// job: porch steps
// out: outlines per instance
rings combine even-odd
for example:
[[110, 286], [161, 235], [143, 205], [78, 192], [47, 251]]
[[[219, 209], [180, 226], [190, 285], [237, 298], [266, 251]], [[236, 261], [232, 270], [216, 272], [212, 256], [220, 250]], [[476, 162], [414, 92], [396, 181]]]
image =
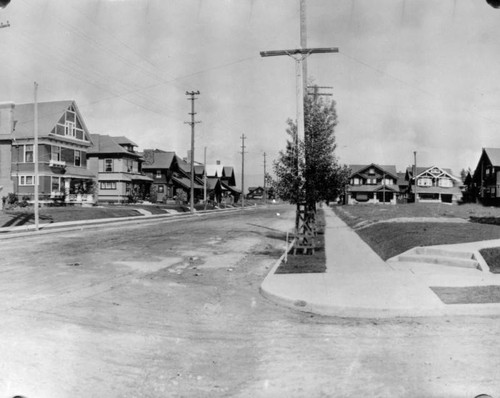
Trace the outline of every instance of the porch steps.
[[440, 248], [424, 247], [417, 247], [407, 252], [397, 256], [397, 261], [401, 262], [424, 263], [441, 265], [482, 270], [482, 269], [473, 252], [448, 250]]

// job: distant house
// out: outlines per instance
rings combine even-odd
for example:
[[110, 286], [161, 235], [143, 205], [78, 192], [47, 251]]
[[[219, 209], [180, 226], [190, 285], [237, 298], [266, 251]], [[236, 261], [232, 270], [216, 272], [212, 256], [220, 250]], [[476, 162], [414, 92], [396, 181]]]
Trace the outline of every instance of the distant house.
[[483, 148], [478, 164], [473, 174], [470, 179], [466, 180], [467, 189], [471, 196], [476, 198], [485, 204], [492, 205], [500, 205], [500, 148]]
[[141, 168], [143, 160], [140, 154], [135, 151], [136, 144], [127, 138], [122, 136], [115, 137], [107, 135], [92, 134], [90, 135], [93, 145], [87, 153], [88, 165], [89, 169], [98, 176], [98, 197], [99, 201], [111, 203], [124, 203], [137, 200], [144, 200], [149, 197], [150, 189], [153, 179], [143, 174]]
[[205, 169], [207, 178], [212, 180], [216, 179], [220, 181], [221, 190], [221, 194], [220, 198], [215, 198], [215, 202], [228, 201], [238, 202], [241, 192], [236, 186], [236, 180], [234, 171], [233, 167], [221, 165], [220, 161], [217, 161], [215, 165], [206, 165]]
[[[71, 100], [65, 101], [43, 102], [37, 104], [38, 115], [37, 119], [38, 133], [38, 187], [39, 199], [43, 201], [58, 201], [70, 204], [85, 204], [94, 202], [94, 184], [97, 176], [87, 168], [87, 154], [92, 144], [89, 133], [82, 116], [75, 102]], [[35, 107], [33, 103], [23, 104], [6, 103], [0, 106], [0, 182], [3, 196], [13, 192], [19, 199], [26, 198], [33, 200], [35, 191], [34, 134]]]
[[394, 165], [378, 165], [373, 163], [368, 165], [350, 165], [351, 173], [349, 179], [349, 183], [346, 188], [346, 204], [369, 203], [383, 203], [396, 204], [398, 198], [400, 194], [400, 189], [398, 185], [398, 174]]
[[462, 193], [460, 188], [462, 184], [461, 179], [453, 175], [450, 169], [446, 169], [434, 166], [430, 167], [417, 167], [416, 172], [413, 167], [408, 167], [406, 173], [406, 179], [409, 184], [409, 194], [412, 199], [421, 202], [446, 203], [456, 203], [461, 199]]
[[266, 187], [264, 190], [264, 187], [260, 186], [258, 187], [249, 187], [248, 189], [249, 193], [245, 196], [249, 199], [264, 199], [264, 193], [266, 193], [265, 197], [268, 199], [273, 199], [274, 197], [273, 187]]

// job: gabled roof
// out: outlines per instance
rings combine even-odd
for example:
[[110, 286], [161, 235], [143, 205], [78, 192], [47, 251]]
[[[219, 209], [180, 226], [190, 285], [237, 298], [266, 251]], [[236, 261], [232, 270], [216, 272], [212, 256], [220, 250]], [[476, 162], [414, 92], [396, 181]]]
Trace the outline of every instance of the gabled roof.
[[[39, 137], [47, 137], [59, 120], [66, 110], [73, 106], [78, 116], [79, 120], [86, 135], [89, 134], [87, 127], [86, 127], [74, 100], [64, 100], [60, 101], [43, 102], [37, 103], [38, 117], [38, 133]], [[14, 132], [14, 138], [30, 138], [34, 136], [34, 103], [17, 104], [14, 108], [13, 117], [15, 123]], [[67, 138], [69, 137], [58, 136], [58, 138]]]
[[500, 148], [483, 148], [484, 154], [485, 152], [488, 157], [488, 158], [493, 166], [498, 167], [500, 166]]
[[221, 165], [206, 165], [206, 173], [208, 177], [223, 177], [223, 171], [224, 167]]
[[360, 174], [370, 169], [371, 168], [376, 168], [385, 173], [388, 174], [396, 179], [398, 178], [396, 167], [395, 165], [380, 165], [372, 163], [373, 164], [363, 165], [348, 165], [351, 170], [351, 176], [355, 175], [356, 174]]
[[[461, 179], [453, 175], [451, 169], [447, 168], [441, 168], [437, 166], [432, 166], [430, 167], [417, 167], [416, 170], [416, 174], [417, 178], [433, 169], [437, 169], [441, 172], [448, 175], [451, 178], [457, 181], [463, 182], [461, 180]], [[409, 179], [413, 178], [413, 167], [411, 166], [407, 168], [407, 175]]]
[[204, 171], [205, 169], [204, 165], [195, 165], [194, 170], [194, 171], [196, 175], [200, 175], [202, 176], [204, 175]]
[[155, 149], [147, 149], [143, 151], [144, 162], [142, 168], [143, 170], [148, 169], [171, 169], [172, 165], [176, 158], [176, 155], [174, 151], [169, 152], [161, 150]]
[[124, 136], [120, 136], [112, 138], [120, 145], [130, 145], [135, 147], [139, 146], [138, 145], [126, 137]]
[[108, 135], [91, 134], [90, 136], [93, 144], [93, 146], [89, 149], [88, 154], [125, 154], [130, 155], [136, 157], [140, 157], [139, 153], [134, 153], [127, 150], [118, 143], [123, 141], [123, 137], [112, 137]]
[[226, 177], [230, 177], [234, 176], [234, 171], [233, 167], [228, 166], [224, 166], [223, 169], [223, 176]]

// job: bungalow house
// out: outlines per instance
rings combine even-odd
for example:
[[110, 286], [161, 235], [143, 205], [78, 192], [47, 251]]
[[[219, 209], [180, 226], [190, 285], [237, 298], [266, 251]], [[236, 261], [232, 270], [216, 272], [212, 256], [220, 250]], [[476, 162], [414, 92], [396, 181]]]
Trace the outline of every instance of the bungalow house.
[[[71, 100], [65, 101], [43, 102], [37, 104], [38, 116], [37, 120], [38, 130], [38, 185], [39, 199], [43, 201], [60, 201], [69, 204], [80, 204], [93, 203], [95, 199], [94, 194], [96, 175], [87, 168], [87, 153], [92, 145], [89, 132], [75, 102]], [[1, 160], [0, 183], [2, 187], [2, 197], [12, 192], [20, 199], [25, 198], [34, 199], [35, 183], [34, 121], [35, 115], [34, 103], [22, 104], [7, 103], [0, 106], [0, 156]]]
[[149, 197], [150, 189], [153, 179], [143, 174], [141, 170], [141, 165], [143, 160], [140, 154], [133, 149], [138, 146], [127, 138], [122, 136], [114, 137], [108, 135], [90, 134], [93, 145], [87, 152], [88, 168], [98, 176], [98, 188], [97, 192], [99, 201], [111, 203], [125, 203], [130, 201], [143, 200]]
[[369, 203], [384, 203], [395, 204], [399, 196], [400, 192], [398, 184], [398, 174], [394, 165], [378, 165], [373, 163], [368, 165], [350, 165], [351, 173], [349, 179], [349, 183], [346, 188], [346, 204]]
[[478, 164], [471, 178], [466, 181], [467, 189], [471, 195], [476, 197], [485, 204], [498, 205], [500, 204], [500, 148], [483, 148]]
[[233, 167], [221, 165], [220, 161], [217, 161], [215, 165], [206, 165], [206, 173], [208, 179], [217, 179], [220, 181], [221, 189], [221, 197], [218, 202], [226, 200], [227, 198], [231, 198], [234, 202], [238, 201], [241, 194], [240, 190], [236, 188], [236, 180], [234, 171]]
[[[178, 200], [188, 202], [191, 188], [190, 169], [190, 165], [179, 157], [172, 151], [165, 151], [157, 149], [148, 149], [144, 151], [144, 162], [141, 168], [147, 176], [152, 178], [153, 189], [156, 193], [157, 201], [161, 202], [165, 202], [169, 200]], [[195, 198], [199, 198], [203, 196], [203, 182], [197, 177], [195, 177], [194, 186], [195, 194]]]
[[453, 175], [450, 169], [446, 169], [433, 166], [431, 167], [417, 167], [415, 172], [415, 167], [408, 167], [406, 173], [406, 179], [409, 184], [409, 193], [411, 198], [419, 202], [448, 203], [456, 203], [460, 200], [462, 195], [460, 187], [462, 183], [461, 179]]
[[264, 193], [266, 193], [266, 195], [265, 195], [267, 199], [273, 199], [274, 197], [274, 192], [272, 187], [267, 187], [265, 188], [261, 186], [257, 187], [249, 187], [248, 189], [249, 193], [246, 195], [247, 199], [263, 199], [264, 197]]

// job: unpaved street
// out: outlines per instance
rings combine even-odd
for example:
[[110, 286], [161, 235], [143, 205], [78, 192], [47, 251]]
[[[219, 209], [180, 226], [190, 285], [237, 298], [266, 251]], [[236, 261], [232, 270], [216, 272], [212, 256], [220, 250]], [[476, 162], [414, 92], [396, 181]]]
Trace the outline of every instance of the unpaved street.
[[0, 332], [0, 398], [18, 394], [30, 398], [111, 397], [472, 397], [484, 391], [500, 398], [500, 381], [496, 370], [500, 364], [500, 319], [473, 317], [376, 320], [325, 318], [293, 311], [273, 304], [260, 296], [258, 289], [267, 272], [284, 248], [285, 232], [293, 226], [294, 207], [277, 206], [263, 209], [157, 224], [111, 227], [58, 233], [29, 238], [0, 240], [0, 306], [2, 325]]

